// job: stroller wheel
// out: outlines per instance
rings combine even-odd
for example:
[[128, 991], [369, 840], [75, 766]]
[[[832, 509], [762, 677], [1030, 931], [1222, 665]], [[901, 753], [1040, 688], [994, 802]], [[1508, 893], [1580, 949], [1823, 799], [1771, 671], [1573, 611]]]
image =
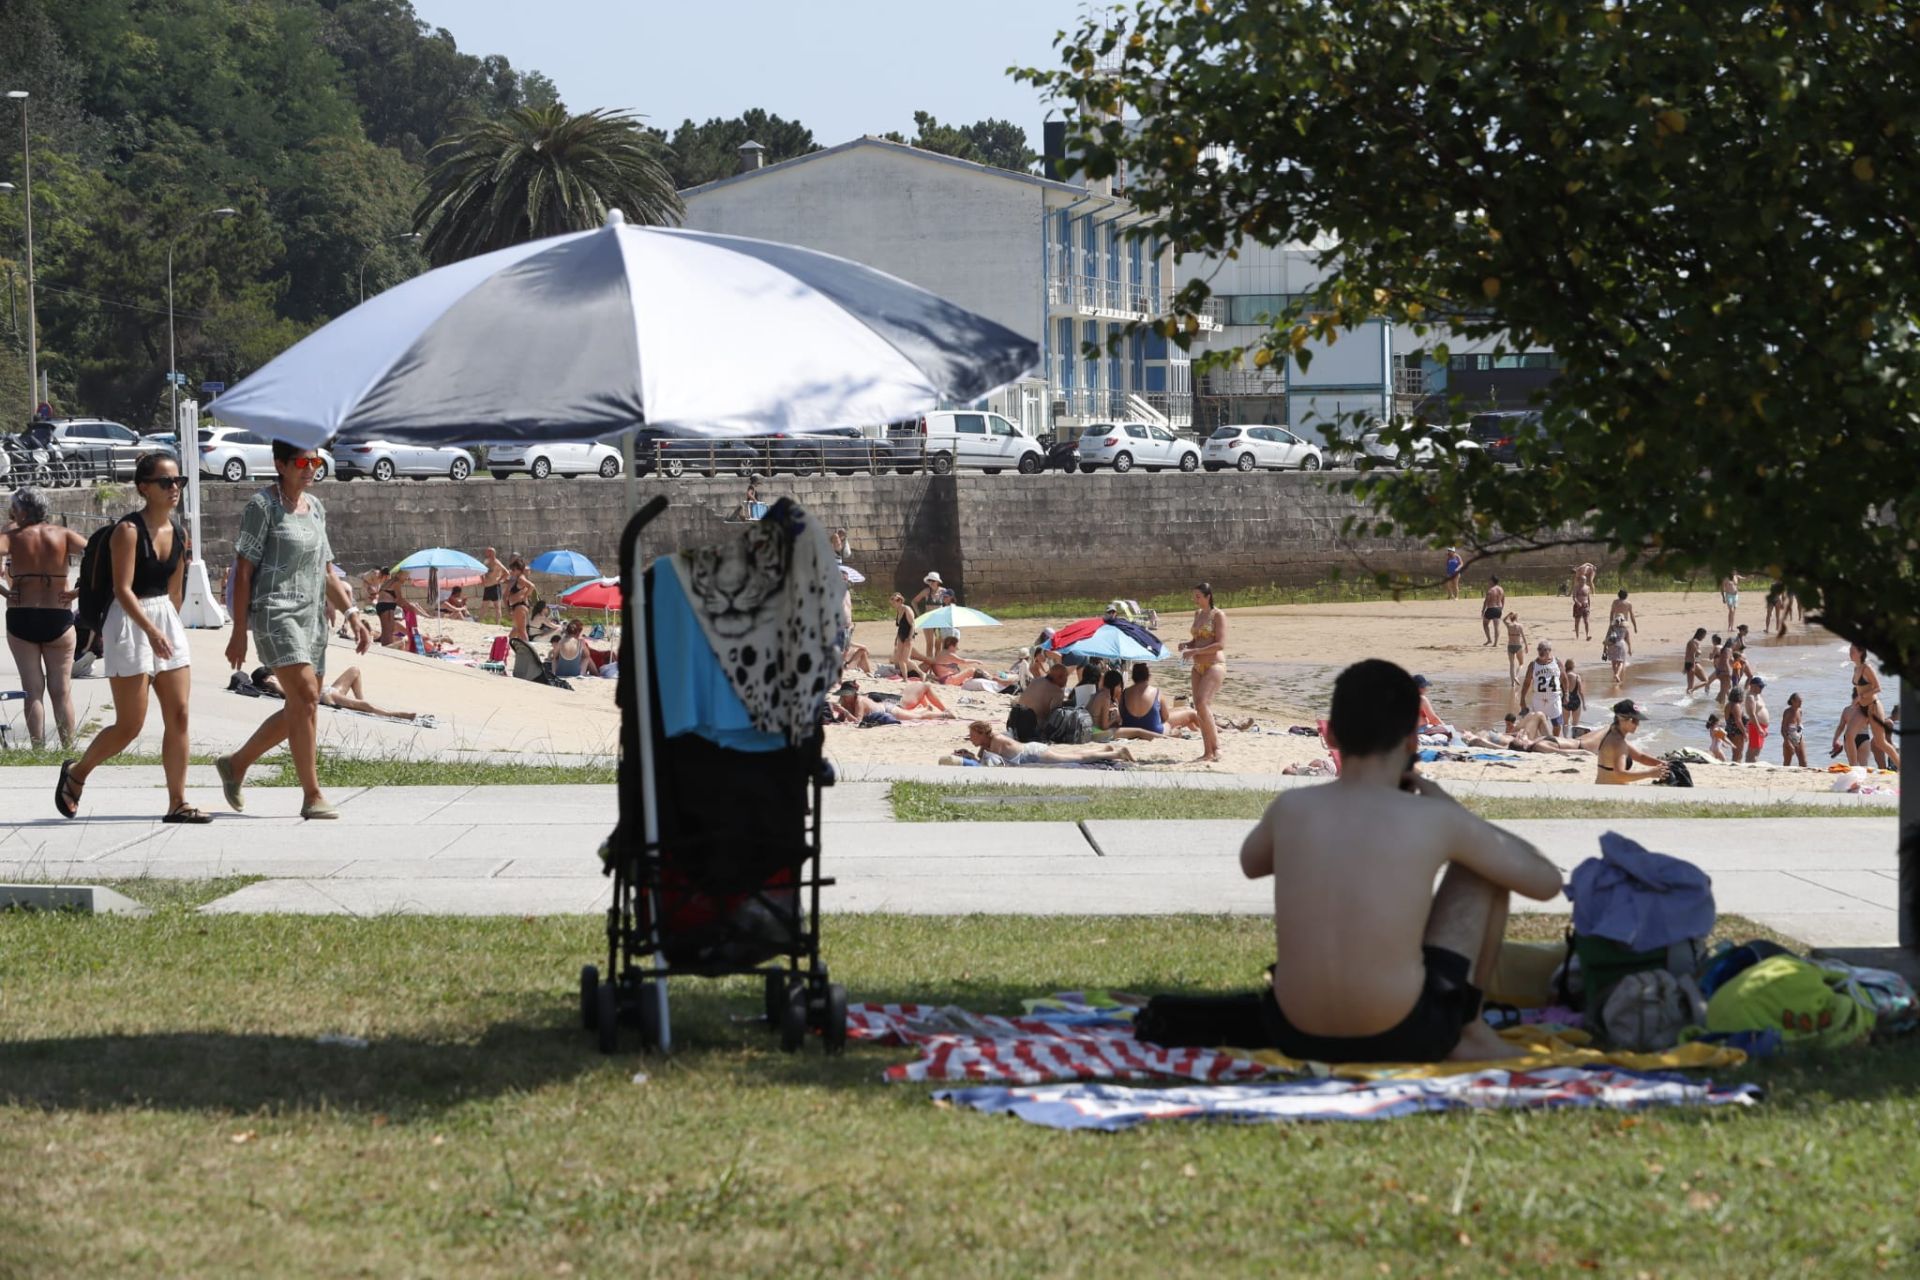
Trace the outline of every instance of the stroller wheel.
[[664, 989], [657, 983], [641, 983], [640, 997], [638, 1004], [638, 1017], [642, 1049], [649, 1050], [657, 1048], [660, 1043], [661, 1002], [664, 996]]
[[601, 982], [596, 989], [596, 1028], [599, 1051], [610, 1056], [618, 1048], [618, 1007], [616, 991], [611, 983]]
[[771, 970], [764, 973], [764, 996], [765, 1016], [769, 1028], [779, 1028], [784, 1011], [788, 989], [788, 976], [781, 970]]
[[847, 993], [842, 985], [836, 983], [827, 986], [821, 1029], [826, 1053], [837, 1054], [844, 1050], [848, 1033]]
[[808, 1006], [806, 988], [796, 984], [786, 994], [779, 1025], [781, 1049], [790, 1053], [799, 1050], [806, 1036], [808, 1025]]
[[582, 967], [579, 981], [581, 1014], [584, 1028], [590, 1032], [596, 1028], [598, 1012], [597, 999], [599, 980], [597, 966], [590, 964]]

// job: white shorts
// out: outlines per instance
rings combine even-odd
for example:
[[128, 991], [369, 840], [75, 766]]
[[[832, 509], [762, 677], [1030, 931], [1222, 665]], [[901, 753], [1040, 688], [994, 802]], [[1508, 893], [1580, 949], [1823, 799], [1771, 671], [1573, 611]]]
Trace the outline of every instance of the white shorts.
[[140, 599], [139, 603], [147, 618], [166, 640], [171, 650], [170, 658], [160, 659], [155, 654], [147, 632], [128, 618], [117, 598], [110, 607], [102, 629], [103, 656], [106, 677], [150, 676], [190, 666], [190, 653], [184, 627], [170, 597], [160, 596]]
[[1550, 699], [1544, 696], [1536, 698], [1529, 703], [1529, 710], [1538, 713], [1550, 721], [1562, 718], [1564, 708], [1557, 691]]

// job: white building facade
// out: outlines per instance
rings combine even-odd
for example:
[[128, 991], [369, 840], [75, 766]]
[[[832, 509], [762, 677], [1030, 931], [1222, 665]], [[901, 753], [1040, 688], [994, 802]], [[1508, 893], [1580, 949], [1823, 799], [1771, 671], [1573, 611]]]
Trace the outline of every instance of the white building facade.
[[[1035, 435], [1097, 421], [1144, 420], [1186, 429], [1192, 422], [1190, 357], [1173, 344], [1147, 333], [1125, 335], [1128, 323], [1164, 315], [1176, 283], [1172, 251], [1127, 233], [1140, 217], [1129, 201], [1080, 186], [964, 161], [876, 138], [864, 138], [683, 191], [687, 227], [796, 244], [859, 261], [919, 285], [1037, 342], [1043, 358], [1030, 376], [982, 406], [1004, 414]], [[1101, 358], [1088, 360], [1082, 350], [1089, 343], [1101, 347]]]
[[1395, 410], [1395, 367], [1392, 326], [1378, 320], [1347, 331], [1332, 342], [1311, 341], [1309, 367], [1303, 371], [1291, 360], [1276, 359], [1263, 368], [1254, 367], [1250, 351], [1270, 328], [1265, 318], [1280, 314], [1297, 296], [1310, 292], [1323, 278], [1311, 247], [1244, 245], [1232, 259], [1203, 256], [1180, 256], [1176, 272], [1181, 284], [1200, 278], [1210, 285], [1213, 310], [1222, 327], [1201, 334], [1193, 353], [1248, 348], [1248, 357], [1229, 369], [1214, 369], [1195, 375], [1195, 425], [1202, 433], [1225, 423], [1285, 426], [1308, 438], [1323, 439], [1323, 426], [1357, 413], [1388, 420]]

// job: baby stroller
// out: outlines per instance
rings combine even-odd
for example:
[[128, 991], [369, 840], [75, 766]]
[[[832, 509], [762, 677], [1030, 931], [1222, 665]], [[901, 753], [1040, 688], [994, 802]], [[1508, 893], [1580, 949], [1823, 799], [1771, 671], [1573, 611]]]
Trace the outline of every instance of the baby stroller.
[[[670, 979], [686, 976], [762, 975], [767, 1020], [788, 1053], [799, 1049], [810, 1030], [818, 1030], [829, 1053], [845, 1047], [848, 998], [820, 956], [820, 890], [834, 882], [819, 875], [822, 790], [834, 782], [816, 717], [796, 744], [789, 736], [735, 730], [668, 733], [685, 727], [691, 690], [728, 682], [697, 624], [689, 625], [689, 596], [674, 568], [662, 561], [642, 571], [636, 562], [639, 536], [668, 504], [656, 497], [631, 518], [621, 537], [622, 624], [618, 692], [622, 724], [618, 775], [619, 823], [600, 852], [614, 887], [607, 919], [608, 955], [606, 973], [590, 963], [580, 971], [581, 1018], [604, 1054], [616, 1051], [623, 1023], [637, 1028], [642, 1048], [672, 1048], [667, 992]], [[768, 540], [806, 527], [805, 512], [783, 500], [745, 539]], [[795, 579], [816, 567], [795, 554], [790, 572]], [[716, 563], [737, 570], [739, 553], [730, 546]], [[830, 554], [821, 569], [837, 583]], [[812, 589], [808, 598], [823, 602], [827, 593]]]

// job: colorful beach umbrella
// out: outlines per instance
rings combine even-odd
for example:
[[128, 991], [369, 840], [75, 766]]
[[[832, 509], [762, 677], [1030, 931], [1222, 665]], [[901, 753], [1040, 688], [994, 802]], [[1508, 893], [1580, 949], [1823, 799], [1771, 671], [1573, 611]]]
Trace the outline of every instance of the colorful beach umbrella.
[[529, 566], [531, 571], [562, 577], [583, 578], [601, 578], [601, 571], [592, 560], [580, 553], [569, 550], [554, 550], [542, 554], [534, 559]]
[[916, 619], [915, 624], [916, 628], [946, 631], [956, 631], [963, 628], [997, 626], [1002, 625], [999, 621], [980, 611], [957, 605], [946, 605], [927, 612]]
[[619, 579], [613, 578], [603, 578], [584, 583], [561, 593], [560, 599], [571, 607], [606, 610], [621, 609], [623, 600]]
[[1122, 619], [1094, 618], [1069, 623], [1056, 630], [1050, 646], [1057, 651], [1123, 661], [1159, 661], [1169, 656], [1166, 646], [1153, 633], [1137, 623]]

